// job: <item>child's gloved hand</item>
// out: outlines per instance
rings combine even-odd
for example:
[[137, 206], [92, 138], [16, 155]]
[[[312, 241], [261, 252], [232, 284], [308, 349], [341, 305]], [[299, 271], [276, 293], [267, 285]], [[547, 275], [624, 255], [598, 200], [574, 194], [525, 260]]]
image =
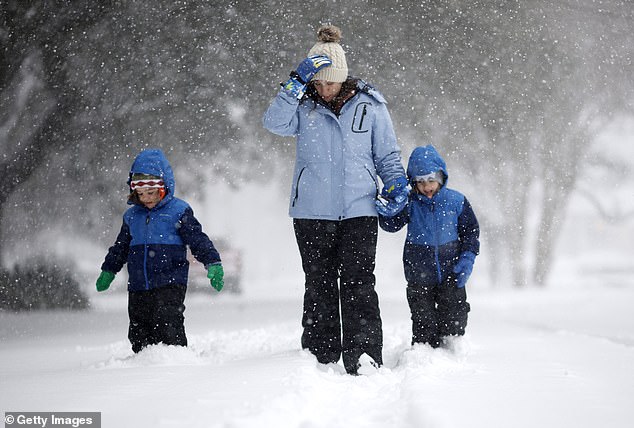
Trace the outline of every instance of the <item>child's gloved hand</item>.
[[403, 198], [397, 198], [397, 200], [390, 200], [382, 198], [377, 198], [375, 201], [375, 206], [378, 214], [384, 217], [392, 217], [396, 215], [403, 210], [406, 205], [408, 201], [407, 197]]
[[381, 196], [386, 199], [399, 202], [404, 199], [406, 200], [409, 194], [408, 182], [405, 176], [400, 176], [396, 178], [385, 183], [381, 193]]
[[208, 273], [207, 275], [210, 280], [211, 286], [219, 292], [221, 291], [224, 285], [224, 271], [222, 265], [219, 263], [215, 264], [210, 264], [208, 267]]
[[461, 254], [452, 271], [456, 274], [457, 287], [462, 289], [465, 285], [472, 271], [476, 255], [469, 251], [467, 251]]
[[399, 213], [406, 205], [408, 201], [409, 192], [407, 179], [403, 175], [386, 183], [383, 188], [380, 197], [375, 200], [375, 204], [377, 211], [381, 216], [388, 217], [392, 217]]
[[98, 292], [101, 292], [107, 290], [114, 279], [115, 278], [115, 274], [111, 272], [106, 271], [102, 271], [96, 282], [96, 288]]

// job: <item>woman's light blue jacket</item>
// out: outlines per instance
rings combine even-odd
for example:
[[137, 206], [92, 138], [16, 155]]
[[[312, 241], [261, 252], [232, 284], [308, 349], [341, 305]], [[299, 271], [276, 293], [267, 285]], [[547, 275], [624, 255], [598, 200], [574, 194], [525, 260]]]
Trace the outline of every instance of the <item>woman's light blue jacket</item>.
[[364, 216], [377, 216], [374, 201], [378, 194], [379, 186], [377, 176], [385, 183], [405, 174], [400, 157], [400, 151], [385, 100], [377, 90], [358, 80], [356, 94], [345, 103], [338, 116], [323, 104], [308, 96], [298, 100], [282, 89], [274, 99], [263, 117], [264, 127], [279, 136], [296, 136], [296, 160], [291, 190], [289, 214], [292, 218], [311, 219], [340, 220]]

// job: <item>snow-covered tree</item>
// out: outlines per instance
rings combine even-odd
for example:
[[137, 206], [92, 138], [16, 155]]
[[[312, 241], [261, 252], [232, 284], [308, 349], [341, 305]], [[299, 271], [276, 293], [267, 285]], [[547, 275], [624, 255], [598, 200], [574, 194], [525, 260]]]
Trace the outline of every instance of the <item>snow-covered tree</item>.
[[144, 147], [162, 147], [174, 165], [183, 190], [196, 189], [209, 174], [237, 187], [251, 178], [270, 178], [293, 157], [293, 145], [264, 131], [261, 126], [261, 116], [281, 82], [309, 50], [319, 25], [328, 22], [341, 26], [351, 74], [374, 84], [386, 97], [404, 152], [404, 163], [414, 146], [433, 143], [442, 151], [480, 216], [494, 283], [545, 283], [558, 230], [593, 137], [619, 112], [632, 115], [632, 18], [628, 3], [621, 0], [542, 2], [472, 0], [312, 2], [290, 12], [276, 2], [135, 0], [86, 2], [9, 1], [0, 3], [2, 55], [0, 59], [0, 223], [2, 233], [0, 255], [46, 228], [61, 227], [94, 240], [110, 236], [126, 193], [125, 178], [130, 161]]

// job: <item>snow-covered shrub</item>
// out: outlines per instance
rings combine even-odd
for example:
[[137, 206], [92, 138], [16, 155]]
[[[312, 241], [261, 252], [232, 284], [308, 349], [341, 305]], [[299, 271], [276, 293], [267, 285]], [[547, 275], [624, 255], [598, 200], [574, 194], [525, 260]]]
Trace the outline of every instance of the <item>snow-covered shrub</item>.
[[43, 259], [37, 259], [15, 267], [12, 271], [0, 270], [0, 308], [15, 311], [51, 309], [87, 309], [89, 305], [89, 300], [81, 290], [78, 282], [73, 276], [72, 269], [57, 262]]

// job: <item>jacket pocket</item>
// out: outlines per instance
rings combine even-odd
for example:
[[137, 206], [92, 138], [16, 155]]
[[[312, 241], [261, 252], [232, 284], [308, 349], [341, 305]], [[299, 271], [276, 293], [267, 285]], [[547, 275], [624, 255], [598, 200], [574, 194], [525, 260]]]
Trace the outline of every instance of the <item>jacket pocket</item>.
[[307, 216], [312, 217], [316, 216], [320, 217], [333, 215], [333, 211], [337, 211], [333, 201], [333, 187], [338, 188], [337, 184], [333, 185], [332, 172], [329, 163], [323, 162], [313, 162], [302, 167], [297, 174], [297, 178], [294, 183], [295, 187], [292, 192], [291, 208], [293, 213], [292, 216]]
[[365, 166], [364, 168], [370, 177], [370, 178], [374, 184], [375, 192], [375, 198], [378, 198], [379, 194], [379, 185], [376, 179], [376, 175], [374, 174]]
[[303, 167], [298, 174], [297, 178], [294, 184], [294, 188], [293, 197], [291, 204], [292, 207], [294, 207], [298, 198], [299, 194], [299, 184], [302, 176], [306, 168], [307, 167]]

